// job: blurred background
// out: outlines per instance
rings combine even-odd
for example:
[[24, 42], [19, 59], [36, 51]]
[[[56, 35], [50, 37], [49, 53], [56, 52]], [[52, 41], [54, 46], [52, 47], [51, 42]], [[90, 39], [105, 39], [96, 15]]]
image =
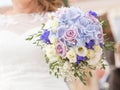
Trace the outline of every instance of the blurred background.
[[[97, 12], [98, 15], [100, 19], [104, 19], [106, 22], [106, 26], [103, 31], [109, 37], [108, 41], [114, 41], [117, 45], [118, 43], [118, 50], [120, 47], [120, 16], [120, 0], [62, 0], [67, 8], [67, 6], [75, 6], [79, 7], [84, 11], [92, 10], [96, 12]], [[98, 82], [97, 85], [98, 83], [99, 90], [120, 90], [120, 58], [117, 56], [120, 56], [120, 49], [117, 53], [111, 50], [112, 51], [108, 51], [104, 50], [105, 56], [106, 57], [105, 60], [106, 60], [105, 63], [108, 64], [106, 70], [96, 70], [96, 74]], [[4, 12], [8, 7], [12, 5], [11, 0], [0, 0], [0, 13]]]

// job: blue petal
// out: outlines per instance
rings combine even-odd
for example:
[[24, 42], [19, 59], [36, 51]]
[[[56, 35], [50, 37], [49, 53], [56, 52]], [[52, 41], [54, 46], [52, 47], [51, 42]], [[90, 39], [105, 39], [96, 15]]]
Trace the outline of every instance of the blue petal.
[[101, 48], [103, 47], [103, 43], [101, 43], [99, 44]]
[[85, 57], [77, 55], [77, 60], [76, 64], [78, 64], [82, 61], [88, 60], [87, 59], [87, 57]]
[[88, 11], [90, 12], [88, 13], [96, 18], [98, 17], [96, 12], [92, 11]]
[[93, 46], [95, 45], [95, 41], [94, 40], [91, 40], [87, 43], [86, 41], [85, 46], [86, 47], [89, 49], [92, 49], [93, 51]]
[[47, 29], [43, 31], [45, 32], [40, 36], [40, 40], [43, 40], [44, 42], [45, 43], [50, 44], [49, 35], [50, 35], [50, 31], [48, 31]]

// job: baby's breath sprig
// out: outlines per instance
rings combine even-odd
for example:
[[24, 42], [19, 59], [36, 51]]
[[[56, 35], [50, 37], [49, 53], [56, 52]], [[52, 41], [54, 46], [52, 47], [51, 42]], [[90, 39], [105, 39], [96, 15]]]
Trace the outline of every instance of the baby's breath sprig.
[[43, 32], [43, 27], [44, 29], [45, 24], [43, 23], [39, 31], [38, 32], [28, 36], [26, 39], [26, 40], [31, 41], [34, 39], [35, 39], [33, 42], [33, 44], [37, 45], [35, 46], [40, 46], [42, 48], [46, 45], [43, 43], [44, 42], [40, 40], [40, 37]]

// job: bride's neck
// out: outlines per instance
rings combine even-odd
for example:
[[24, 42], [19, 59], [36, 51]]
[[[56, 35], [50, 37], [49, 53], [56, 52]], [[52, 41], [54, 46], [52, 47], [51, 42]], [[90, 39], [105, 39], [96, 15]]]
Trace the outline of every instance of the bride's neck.
[[40, 11], [40, 10], [39, 6], [37, 2], [31, 2], [33, 1], [29, 2], [29, 3], [25, 5], [15, 4], [13, 2], [13, 7], [9, 12], [8, 10], [7, 14], [14, 14], [27, 13], [35, 13]]

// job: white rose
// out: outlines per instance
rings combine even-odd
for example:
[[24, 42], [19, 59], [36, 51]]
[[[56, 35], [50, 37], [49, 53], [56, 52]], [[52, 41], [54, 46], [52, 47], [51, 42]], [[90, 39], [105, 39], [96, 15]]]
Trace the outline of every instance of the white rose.
[[55, 18], [54, 20], [48, 20], [45, 24], [44, 29], [49, 29], [53, 32], [56, 32], [58, 27], [58, 22]]
[[51, 63], [60, 59], [56, 52], [55, 46], [53, 45], [47, 45], [45, 48], [45, 53], [49, 59], [49, 60]]
[[98, 52], [93, 51], [95, 52], [90, 55], [92, 56], [89, 56], [90, 60], [88, 60], [88, 62], [90, 65], [94, 65], [98, 63], [101, 58], [101, 57], [103, 53], [101, 48]]

